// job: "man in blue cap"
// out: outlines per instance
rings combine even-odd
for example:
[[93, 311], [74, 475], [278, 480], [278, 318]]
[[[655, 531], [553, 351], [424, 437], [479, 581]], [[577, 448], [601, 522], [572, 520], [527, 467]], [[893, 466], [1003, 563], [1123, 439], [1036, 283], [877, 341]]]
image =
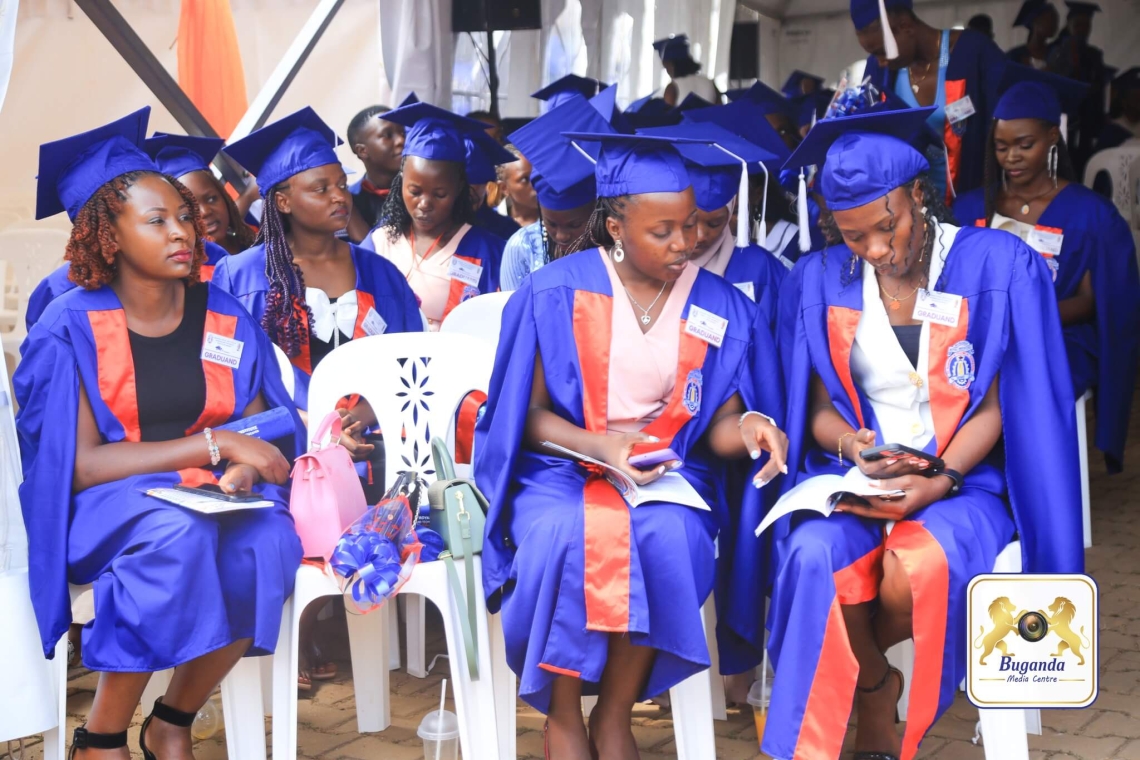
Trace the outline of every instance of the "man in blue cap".
[[1089, 43], [1093, 15], [1102, 10], [1096, 3], [1066, 0], [1066, 5], [1069, 9], [1066, 28], [1052, 45], [1048, 60], [1048, 68], [1052, 73], [1089, 84], [1090, 90], [1077, 117], [1069, 121], [1068, 142], [1078, 176], [1082, 176], [1085, 164], [1095, 149], [1095, 141], [1105, 122], [1105, 92], [1108, 82], [1103, 51]]
[[1050, 42], [1057, 33], [1059, 25], [1059, 15], [1055, 6], [1047, 0], [1025, 0], [1022, 5], [1012, 26], [1025, 28], [1030, 32], [1026, 44], [1012, 48], [1007, 53], [1007, 57], [1015, 63], [1039, 69], [1046, 69]]
[[914, 14], [912, 0], [850, 0], [850, 11], [860, 44], [869, 54], [865, 74], [877, 88], [894, 92], [910, 106], [935, 106], [930, 125], [944, 138], [947, 159], [942, 163], [948, 179], [941, 183], [956, 192], [968, 191], [981, 184], [985, 142], [997, 97], [997, 89], [1005, 56], [992, 40], [973, 30], [938, 30], [925, 23]]
[[692, 93], [711, 103], [721, 103], [721, 96], [714, 82], [706, 76], [700, 74], [701, 64], [692, 57], [689, 39], [684, 33], [655, 41], [652, 45], [659, 55], [662, 63], [671, 80], [662, 97], [671, 108], [683, 102], [688, 95]]
[[1101, 131], [1097, 141], [1097, 151], [1117, 147], [1130, 140], [1140, 137], [1140, 67], [1132, 67], [1112, 80], [1112, 103], [1109, 114], [1112, 119]]

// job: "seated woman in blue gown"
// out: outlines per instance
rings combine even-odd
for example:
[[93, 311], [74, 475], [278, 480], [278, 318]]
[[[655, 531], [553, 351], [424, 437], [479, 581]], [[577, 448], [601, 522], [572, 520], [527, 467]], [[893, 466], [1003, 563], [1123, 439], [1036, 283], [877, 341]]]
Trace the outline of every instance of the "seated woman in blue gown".
[[[915, 134], [931, 109], [863, 114], [819, 121], [788, 165], [822, 165], [817, 178], [829, 212], [829, 237], [843, 242], [800, 259], [782, 291], [778, 329], [788, 394], [789, 486], [806, 485], [788, 496], [798, 509], [776, 522], [777, 566], [769, 610], [769, 651], [776, 675], [762, 750], [772, 758], [835, 758], [841, 753], [852, 704], [860, 711], [854, 749], [856, 760], [913, 759], [927, 731], [952, 702], [966, 669], [965, 591], [972, 576], [992, 571], [997, 554], [1018, 534], [1025, 572], [1081, 572], [1079, 457], [1059, 319], [1050, 297], [1049, 272], [1040, 256], [1010, 234], [953, 226], [928, 175], [928, 160], [902, 138]], [[854, 467], [892, 493], [839, 505], [826, 517], [808, 487], [820, 476], [841, 476]], [[895, 726], [896, 704], [904, 685], [883, 654], [891, 646], [912, 637], [916, 646], [905, 736], [900, 740]], [[903, 455], [871, 462], [859, 455], [876, 444], [899, 444], [942, 458], [946, 469], [935, 471], [922, 458]], [[1050, 441], [1048, 465], [1042, 467], [1041, 442]]]
[[[274, 444], [213, 427], [289, 403], [266, 335], [231, 295], [197, 279], [205, 257], [200, 213], [190, 191], [160, 171], [137, 144], [144, 130], [126, 120], [41, 147], [37, 219], [65, 210], [76, 220], [67, 247], [72, 277], [81, 286], [53, 301], [31, 332], [14, 381], [24, 478], [19, 492], [28, 533], [32, 596], [44, 652], [49, 658], [71, 620], [68, 584], [93, 584], [95, 617], [82, 631], [84, 666], [101, 673], [86, 727], [76, 728], [71, 757], [127, 759], [126, 732], [151, 672], [174, 668], [173, 681], [143, 723], [138, 744], [146, 760], [192, 757], [190, 727], [196, 713], [241, 656], [270, 654], [276, 645], [283, 602], [291, 593], [302, 550], [287, 505], [288, 460]], [[207, 515], [147, 495], [148, 490], [213, 483], [231, 495], [256, 491], [272, 507]], [[294, 431], [283, 443], [288, 456], [296, 456], [303, 441], [299, 420], [293, 415]]]
[[1052, 274], [1053, 288], [1059, 310], [1075, 398], [1095, 388], [1096, 420], [1096, 446], [1103, 452], [1109, 472], [1121, 471], [1140, 350], [1140, 279], [1131, 229], [1112, 202], [1080, 184], [1074, 174], [1068, 151], [1060, 132], [1062, 105], [1057, 93], [1064, 92], [1075, 110], [1087, 88], [1070, 80], [1021, 69], [1031, 79], [1012, 85], [998, 101], [987, 157], [987, 186], [961, 196], [954, 205], [955, 214], [963, 225], [987, 226], [1013, 233], [1042, 255]]
[[[635, 757], [637, 752], [629, 722], [634, 702], [659, 694], [710, 665], [700, 609], [717, 581], [719, 605], [736, 609], [745, 629], [758, 619], [755, 580], [763, 571], [751, 531], [760, 513], [758, 489], [781, 472], [787, 440], [766, 413], [780, 416], [780, 379], [769, 329], [753, 304], [729, 283], [689, 263], [695, 241], [696, 207], [684, 163], [667, 138], [571, 133], [578, 143], [602, 142], [596, 172], [599, 202], [590, 230], [598, 247], [559, 259], [530, 274], [508, 303], [485, 415], [476, 429], [475, 475], [490, 501], [482, 577], [490, 609], [502, 609], [508, 663], [520, 678], [520, 697], [548, 716], [548, 756], [568, 760]], [[548, 441], [605, 463], [638, 484], [668, 488], [635, 510], [597, 467], [586, 467], [543, 446]], [[767, 462], [754, 461], [745, 505], [728, 505], [720, 489], [730, 459], [761, 458], [762, 449], [773, 453]], [[583, 692], [600, 695], [586, 730], [579, 705]], [[633, 466], [633, 454], [667, 448], [658, 465]], [[755, 646], [762, 626], [738, 632]], [[732, 566], [734, 578], [724, 578], [722, 599], [717, 574]]]

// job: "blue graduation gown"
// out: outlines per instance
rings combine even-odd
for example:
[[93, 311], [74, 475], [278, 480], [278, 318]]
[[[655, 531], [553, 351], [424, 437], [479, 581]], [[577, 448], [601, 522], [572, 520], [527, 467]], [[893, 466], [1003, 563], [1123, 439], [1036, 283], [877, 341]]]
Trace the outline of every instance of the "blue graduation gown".
[[[762, 750], [773, 757], [838, 757], [855, 692], [858, 667], [843, 626], [841, 605], [870, 602], [877, 598], [884, 551], [893, 551], [906, 569], [914, 600], [916, 658], [902, 759], [912, 760], [925, 733], [952, 702], [966, 668], [965, 591], [972, 575], [991, 571], [996, 556], [1017, 531], [1026, 573], [1082, 572], [1079, 459], [1072, 399], [1058, 314], [1050, 301], [1050, 274], [1041, 257], [1012, 235], [982, 229], [962, 228], [949, 251], [936, 290], [963, 296], [957, 327], [930, 325], [928, 381], [935, 434], [926, 449], [939, 455], [976, 410], [996, 378], [1004, 423], [1004, 467], [991, 457], [968, 473], [961, 494], [935, 503], [898, 522], [885, 540], [881, 522], [845, 514], [796, 513], [777, 523], [777, 567], [769, 615], [769, 653], [777, 673]], [[883, 436], [870, 402], [854, 380], [850, 357], [863, 306], [862, 263], [849, 275], [850, 250], [840, 245], [801, 259], [781, 292], [779, 342], [788, 384], [789, 488], [814, 475], [843, 473], [833, 446], [820, 449], [810, 431], [810, 385], [813, 374], [826, 386], [835, 409], [854, 428], [866, 427]], [[1042, 467], [1042, 442], [1048, 442], [1048, 467]]]
[[[464, 235], [457, 246], [454, 255], [482, 267], [481, 273], [477, 287], [471, 287], [458, 280], [452, 280], [451, 292], [443, 315], [443, 319], [461, 302], [477, 295], [498, 292], [500, 288], [500, 272], [506, 240], [476, 225], [472, 225]], [[368, 235], [360, 245], [367, 250], [375, 252], [374, 236], [387, 234], [382, 226], [377, 226]]]
[[[1061, 190], [1039, 217], [1038, 225], [1064, 234], [1060, 256], [1047, 260], [1052, 271], [1054, 291], [1058, 301], [1074, 296], [1085, 274], [1090, 272], [1096, 301], [1096, 321], [1064, 326], [1063, 331], [1075, 397], [1079, 397], [1091, 388], [1096, 388], [1096, 445], [1104, 454], [1109, 472], [1121, 471], [1140, 350], [1140, 274], [1137, 269], [1135, 245], [1130, 229], [1113, 204], [1086, 187], [1072, 183]], [[984, 224], [984, 192], [980, 189], [960, 198], [954, 208], [956, 216], [963, 225]]]
[[[51, 302], [64, 293], [78, 287], [68, 279], [70, 264], [65, 263], [54, 270], [37, 285], [30, 297], [26, 317], [26, 325], [29, 332]], [[224, 248], [210, 241], [203, 241], [207, 260], [200, 270], [201, 281], [210, 281], [216, 264], [228, 254]]]
[[[387, 333], [420, 332], [424, 328], [417, 302], [405, 279], [391, 263], [359, 246], [349, 244], [357, 274], [356, 285], [358, 312], [353, 339], [369, 334], [363, 326], [370, 308], [374, 308], [385, 323]], [[213, 283], [238, 298], [259, 325], [264, 315], [269, 286], [265, 272], [266, 257], [264, 244], [259, 244], [224, 261], [216, 268]], [[299, 356], [291, 358], [295, 373], [294, 400], [298, 409], [307, 410], [307, 394], [312, 368], [307, 344]]]
[[[946, 122], [942, 134], [949, 156], [949, 173], [955, 192], [960, 195], [983, 184], [984, 160], [987, 149], [986, 143], [994, 109], [999, 98], [998, 87], [1007, 57], [994, 42], [984, 35], [972, 30], [963, 30], [951, 52], [945, 79], [946, 103], [952, 103], [969, 96], [976, 114], [953, 125]], [[881, 89], [894, 92], [897, 73], [881, 67], [872, 55], [867, 60], [865, 75]]]
[[[548, 711], [551, 685], [558, 674], [579, 677], [587, 690], [595, 689], [605, 667], [608, 632], [628, 632], [634, 643], [659, 650], [644, 695], [652, 697], [709, 665], [699, 608], [716, 582], [722, 637], [731, 658], [755, 664], [763, 651], [763, 547], [749, 532], [764, 512], [763, 494], [749, 487], [741, 504], [728, 504], [725, 495], [725, 464], [710, 453], [702, 439], [718, 408], [737, 392], [748, 407], [780, 418], [782, 394], [769, 328], [746, 298], [719, 277], [699, 271], [685, 310], [697, 305], [729, 320], [721, 349], [682, 332], [675, 393], [663, 415], [644, 431], [667, 441], [686, 463], [680, 472], [711, 506], [711, 513], [669, 503], [630, 509], [608, 482], [592, 476], [577, 463], [531, 450], [523, 441], [536, 353], [541, 351], [547, 387], [556, 413], [585, 430], [605, 432], [613, 295], [608, 274], [595, 250], [555, 261], [531, 274], [508, 302], [485, 414], [476, 427], [474, 474], [490, 503], [483, 556], [483, 585], [491, 610], [502, 608], [509, 664], [520, 677], [520, 696], [541, 711]], [[719, 533], [719, 560], [713, 560], [713, 538]]]
[[767, 249], [755, 244], [751, 244], [746, 248], [736, 247], [725, 270], [724, 279], [746, 295], [756, 304], [761, 313], [763, 319], [774, 331], [779, 289], [788, 271]]
[[[106, 287], [91, 291], [76, 288], [52, 302], [32, 331], [13, 383], [20, 410], [17, 423], [24, 473], [20, 496], [28, 534], [31, 593], [45, 655], [50, 658], [71, 620], [68, 584], [94, 584], [96, 617], [83, 630], [83, 661], [92, 670], [142, 672], [171, 668], [243, 638], [253, 638], [250, 655], [270, 654], [276, 645], [282, 605], [291, 592], [302, 549], [287, 508], [288, 488], [264, 483], [256, 488], [274, 507], [208, 517], [144, 495], [147, 489], [216, 481], [223, 471], [200, 468], [135, 476], [72, 493], [80, 387], [84, 389], [103, 441], [140, 441], [134, 369], [124, 311], [114, 291]], [[206, 331], [243, 342], [237, 368], [202, 361], [208, 387], [204, 411], [187, 435], [239, 418], [259, 393], [269, 408], [290, 405], [267, 337], [235, 299], [208, 284]], [[304, 428], [296, 417], [295, 453], [302, 451]]]
[[521, 229], [520, 225], [511, 218], [499, 213], [485, 205], [476, 210], [474, 225], [482, 228], [506, 241], [516, 232]]

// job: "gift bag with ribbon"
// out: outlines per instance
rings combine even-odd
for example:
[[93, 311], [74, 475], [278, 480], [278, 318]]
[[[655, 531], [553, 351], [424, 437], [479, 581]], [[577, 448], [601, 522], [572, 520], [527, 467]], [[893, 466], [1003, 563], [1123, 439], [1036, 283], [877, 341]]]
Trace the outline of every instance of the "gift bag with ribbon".
[[330, 561], [333, 571], [344, 579], [342, 585], [348, 610], [366, 614], [378, 608], [395, 595], [410, 576], [421, 555], [422, 547], [414, 527], [415, 521], [408, 497], [410, 490], [415, 488], [414, 473], [402, 473], [379, 504], [367, 509], [344, 533], [337, 544]]
[[366, 511], [367, 505], [362, 487], [350, 454], [340, 443], [342, 432], [342, 421], [338, 412], [334, 411], [327, 414], [312, 438], [310, 451], [297, 458], [292, 474], [292, 485], [290, 507], [302, 543], [304, 557], [328, 559], [345, 529]]

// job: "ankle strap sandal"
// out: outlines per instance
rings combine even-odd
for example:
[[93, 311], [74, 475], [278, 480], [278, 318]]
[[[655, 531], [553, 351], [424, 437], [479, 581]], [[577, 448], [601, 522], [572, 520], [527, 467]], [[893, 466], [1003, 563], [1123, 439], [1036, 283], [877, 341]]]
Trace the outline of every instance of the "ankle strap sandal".
[[196, 717], [196, 713], [185, 712], [163, 704], [160, 697], [154, 704], [151, 714], [145, 719], [140, 730], [139, 741], [139, 746], [145, 760], [158, 760], [155, 754], [147, 748], [145, 739], [147, 730], [152, 720], [156, 718], [171, 725], [182, 728], [190, 728]]
[[72, 760], [78, 750], [93, 749], [106, 750], [123, 748], [127, 746], [127, 731], [109, 734], [89, 732], [84, 724], [74, 729], [72, 745], [67, 760]]

